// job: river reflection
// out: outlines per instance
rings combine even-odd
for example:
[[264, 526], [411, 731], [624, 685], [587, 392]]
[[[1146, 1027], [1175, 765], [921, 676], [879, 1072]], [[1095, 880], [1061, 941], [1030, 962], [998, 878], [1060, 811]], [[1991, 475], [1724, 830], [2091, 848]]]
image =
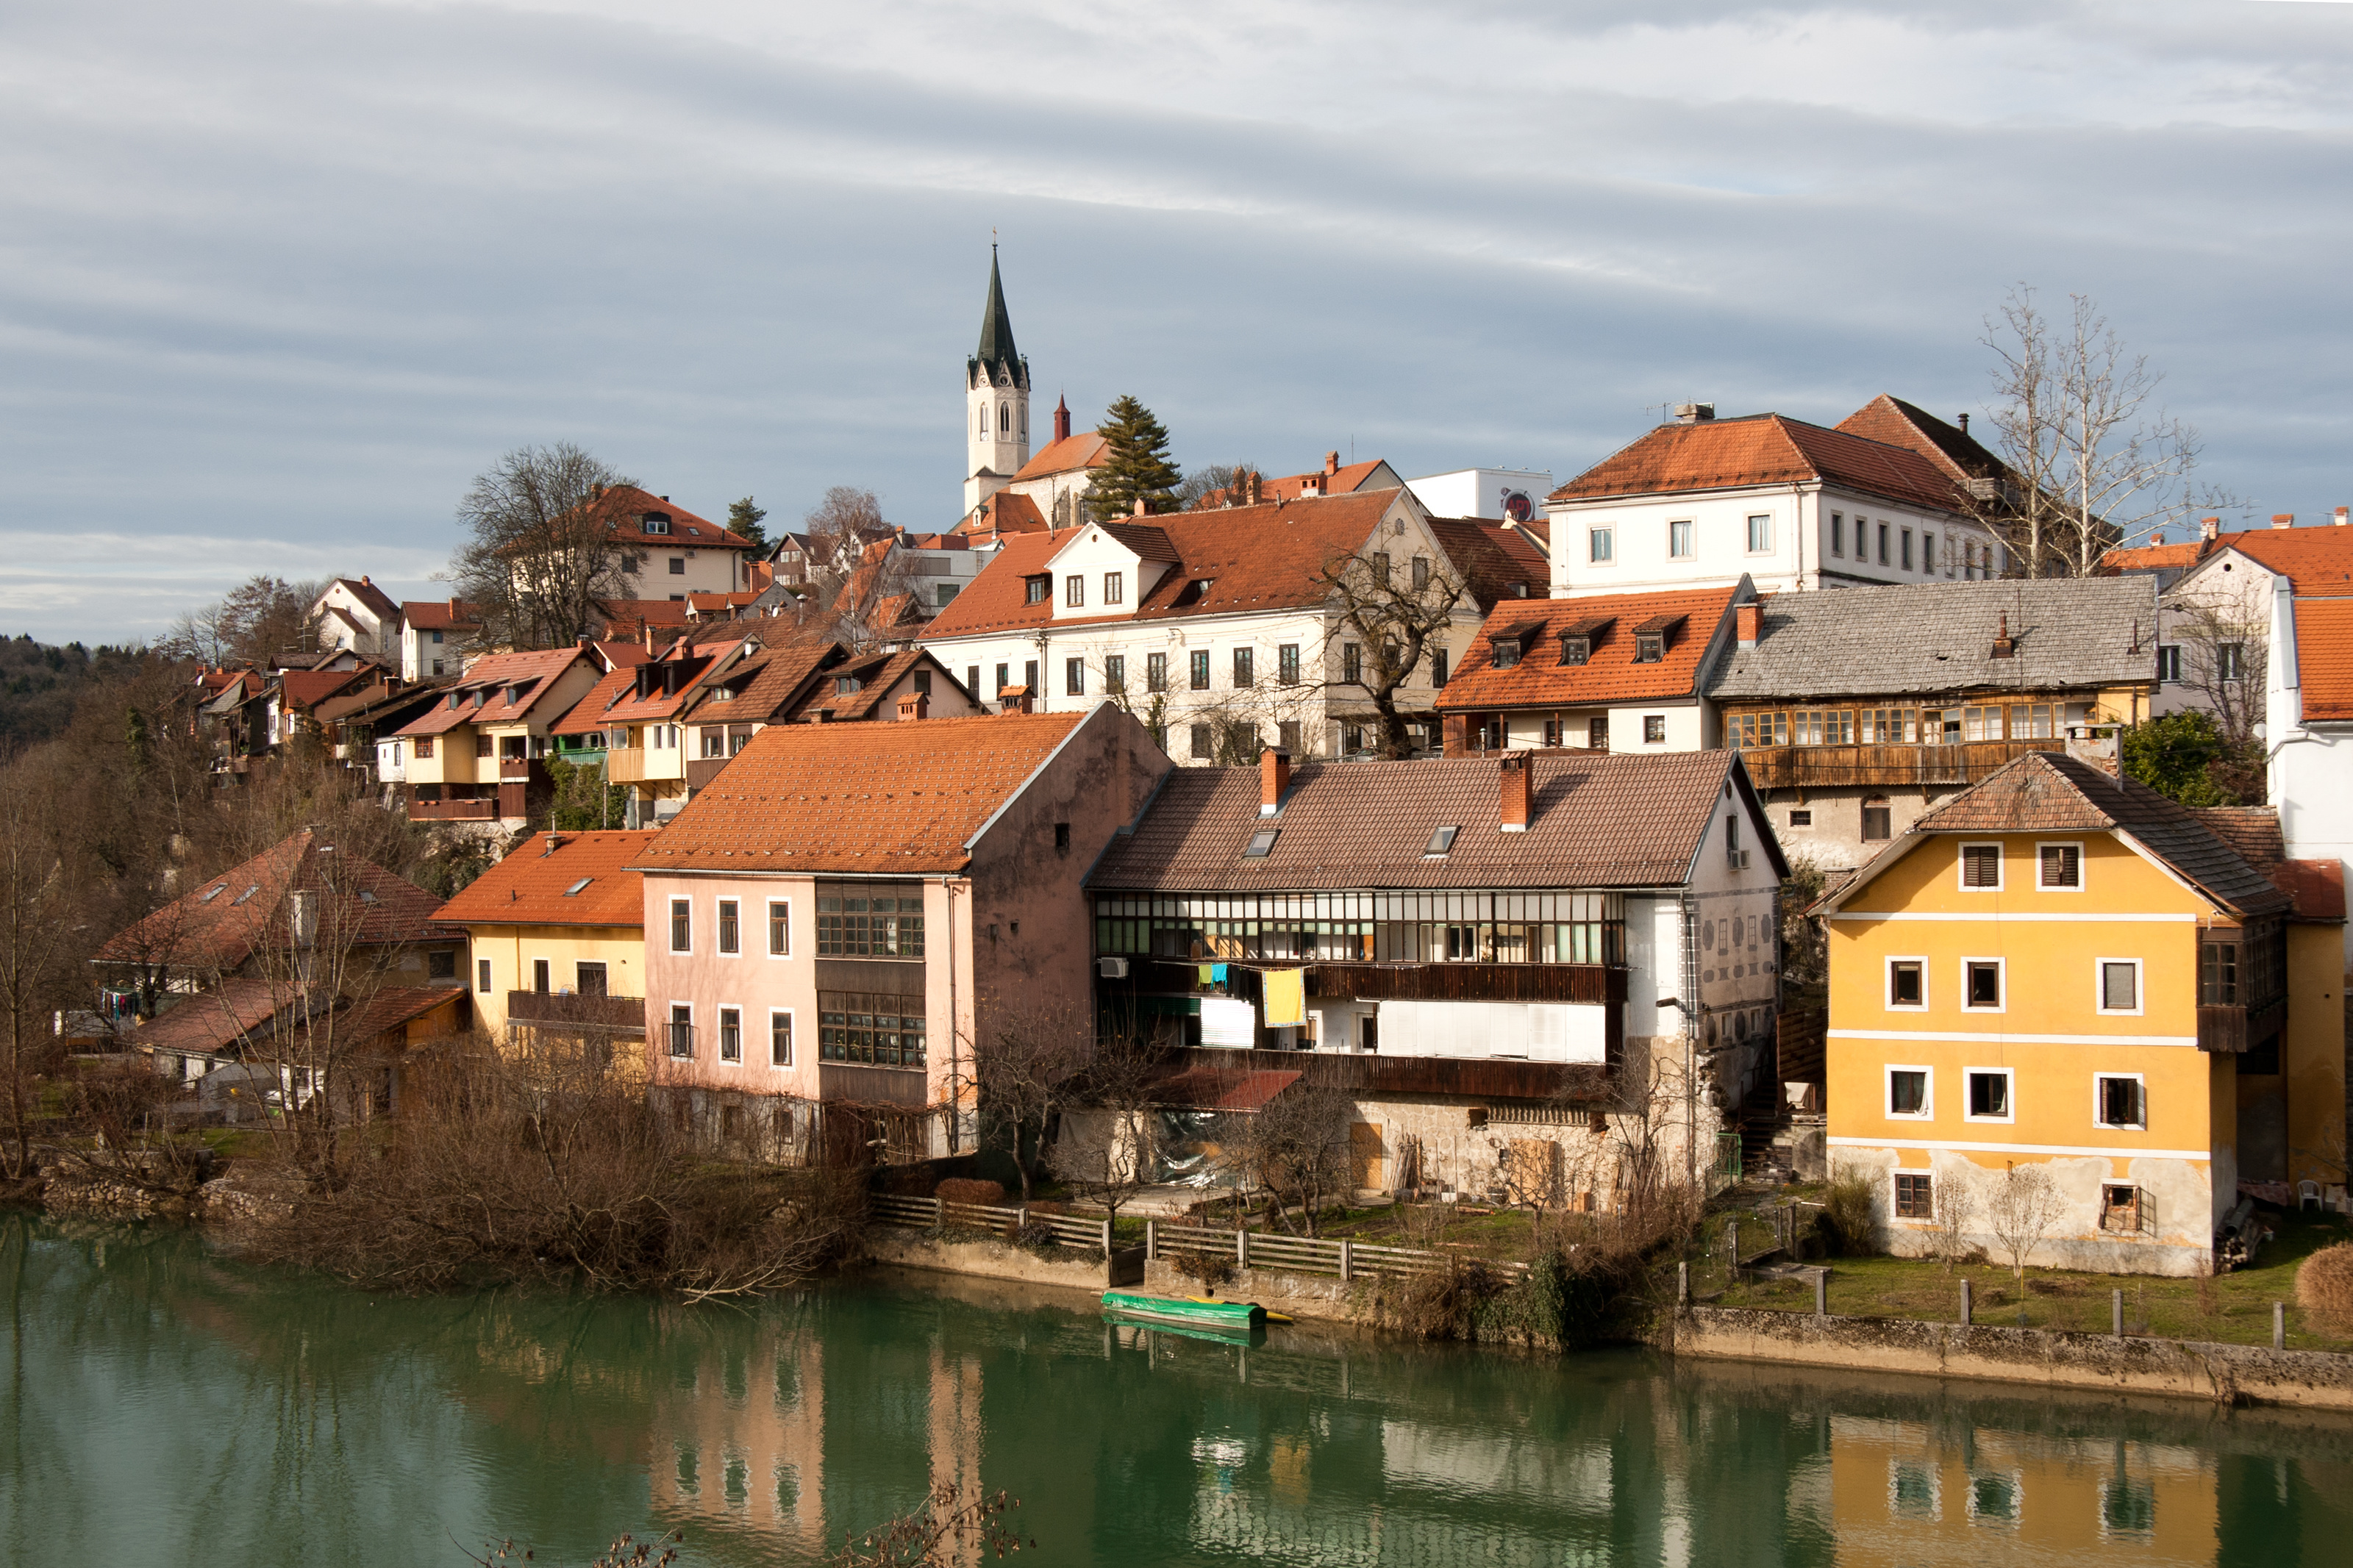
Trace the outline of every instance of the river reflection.
[[0, 1217], [0, 1277], [12, 1324], [0, 1462], [0, 1547], [10, 1563], [450, 1564], [488, 1535], [532, 1542], [542, 1562], [581, 1562], [618, 1531], [685, 1528], [691, 1563], [806, 1563], [948, 1480], [1014, 1492], [1045, 1563], [1280, 1563], [1739, 1564], [2284, 1563], [2353, 1562], [2353, 1423], [2162, 1402], [2044, 1397], [2027, 1390], [1669, 1363], [1629, 1352], [1541, 1361], [1293, 1329], [1253, 1349], [1106, 1324], [1068, 1301], [963, 1281], [861, 1281], [745, 1310], [563, 1299], [383, 1300], [220, 1261], [184, 1231], [55, 1225]]

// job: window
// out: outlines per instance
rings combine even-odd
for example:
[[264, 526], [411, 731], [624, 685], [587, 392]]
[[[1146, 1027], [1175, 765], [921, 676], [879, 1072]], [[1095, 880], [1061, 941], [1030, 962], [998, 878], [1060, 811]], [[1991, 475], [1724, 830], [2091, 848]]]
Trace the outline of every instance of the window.
[[1391, 579], [1391, 557], [1386, 551], [1372, 553], [1369, 562], [1373, 581], [1379, 587], [1386, 588], [1389, 586]]
[[1210, 653], [1208, 649], [1192, 650], [1189, 660], [1189, 676], [1190, 690], [1205, 691], [1210, 689]]
[[1104, 659], [1104, 679], [1106, 690], [1114, 694], [1125, 692], [1126, 688], [1125, 659], [1124, 655], [1107, 655]]
[[2161, 683], [2177, 684], [2182, 680], [2181, 647], [2178, 645], [2160, 645], [2157, 651], [2157, 676]]
[[2140, 961], [2126, 959], [2102, 959], [2097, 961], [2098, 981], [2098, 1011], [2103, 1014], [2138, 1015], [2142, 1010], [2140, 1000]]
[[1042, 575], [1025, 578], [1025, 603], [1031, 605], [1047, 602], [1050, 586], [1050, 577]]
[[2101, 1127], [2131, 1130], [2145, 1130], [2147, 1123], [2147, 1109], [2144, 1079], [2140, 1074], [2095, 1076], [2095, 1123]]
[[429, 632], [429, 641], [435, 645], [440, 645], [444, 643], [444, 633], [438, 629]]
[[1247, 690], [1254, 686], [1254, 650], [1248, 647], [1238, 647], [1232, 651], [1232, 668], [1233, 686], [1236, 690]]
[[1844, 521], [1842, 513], [1832, 511], [1830, 521], [1830, 552], [1834, 555], [1844, 556]]
[[1064, 605], [1068, 607], [1083, 607], [1085, 604], [1084, 575], [1076, 574], [1066, 576]]
[[533, 960], [533, 990], [539, 994], [548, 994], [552, 990], [550, 961], [544, 958]]
[[486, 734], [479, 734], [477, 738], [477, 758], [490, 758], [495, 754], [495, 743], [492, 738]]
[[1065, 854], [1069, 851], [1071, 840], [1070, 822], [1059, 822], [1053, 825], [1053, 846], [1057, 853]]
[[1300, 647], [1296, 644], [1282, 644], [1278, 648], [1278, 683], [1284, 686], [1297, 685], [1300, 680]]
[[1595, 564], [1608, 564], [1613, 560], [1614, 542], [1612, 530], [1609, 528], [1594, 528], [1588, 531], [1588, 561]]
[[740, 1009], [722, 1007], [719, 1012], [719, 1060], [727, 1063], [741, 1063], [742, 1057]]
[[1965, 889], [1981, 890], [2000, 890], [2001, 887], [2001, 846], [1997, 843], [1963, 844], [1961, 850], [1960, 884]]
[[935, 607], [944, 607], [953, 602], [960, 591], [960, 584], [950, 583], [941, 583], [934, 585]]
[[575, 962], [575, 992], [582, 996], [604, 996], [608, 994], [608, 974], [607, 963], [600, 962]]
[[642, 531], [646, 535], [667, 536], [671, 534], [671, 521], [668, 516], [660, 514], [647, 514], [641, 519]]
[[771, 1011], [771, 1067], [787, 1069], [793, 1066], [793, 1015], [786, 1011]]
[[1243, 851], [1243, 858], [1264, 858], [1270, 854], [1280, 834], [1280, 828], [1261, 828], [1252, 834]]
[[1920, 739], [1917, 710], [1910, 708], [1886, 708], [1859, 710], [1860, 741], [1864, 744], [1896, 744], [1917, 743]]
[[966, 690], [976, 697], [980, 689], [981, 667], [967, 667], [965, 684]]
[[2199, 1002], [2206, 1005], [2225, 1005], [2238, 1004], [2240, 945], [2234, 942], [2210, 942], [2200, 944]]
[[1667, 739], [1665, 715], [1645, 715], [1642, 721], [1643, 742], [1647, 744], [1664, 744]]
[[1354, 643], [1344, 643], [1342, 647], [1342, 672], [1344, 683], [1361, 684], [1363, 680], [1363, 664], [1361, 645]]
[[1727, 721], [1727, 737], [1733, 749], [1785, 745], [1789, 743], [1788, 714], [1776, 712], [1744, 714]]
[[1024, 661], [1023, 671], [1023, 682], [1025, 689], [1033, 696], [1039, 695], [1039, 665], [1037, 659]]
[[672, 1003], [669, 1028], [669, 1055], [675, 1059], [690, 1059], [693, 1054], [692, 1010], [691, 1004]]
[[1964, 983], [1964, 1011], [2002, 1011], [2004, 960], [1997, 959], [1967, 959], [1963, 961]]
[[1968, 705], [1962, 709], [1962, 737], [1966, 742], [1998, 741], [2004, 739], [2004, 710], [1999, 705]]
[[892, 1067], [921, 1068], [925, 1065], [926, 1027], [923, 997], [841, 993], [819, 993], [818, 999], [820, 1031], [820, 1059]]
[[717, 944], [719, 953], [732, 955], [740, 954], [740, 935], [739, 901], [733, 900], [720, 900], [717, 904]]
[[1691, 520], [1673, 520], [1667, 524], [1670, 559], [1683, 560], [1695, 559], [1694, 524]]
[[1888, 1116], [1926, 1120], [1931, 1115], [1931, 1069], [1925, 1067], [1890, 1067], [1886, 1072]]
[[1431, 657], [1431, 682], [1434, 689], [1443, 689], [1450, 679], [1450, 657], [1448, 648], [1441, 647], [1433, 651]]
[[715, 728], [705, 728], [702, 732], [702, 753], [704, 758], [715, 758], [724, 756], [724, 731]]
[[1000, 693], [1011, 684], [1009, 677], [1010, 667], [1008, 663], [998, 663], [995, 668], [995, 690]]
[[1167, 656], [1164, 653], [1150, 653], [1146, 657], [1145, 686], [1148, 692], [1162, 692], [1167, 689]]
[[683, 898], [670, 900], [670, 951], [677, 952], [688, 952], [691, 951], [691, 900]]
[[1965, 1075], [1968, 1102], [1965, 1120], [2011, 1122], [2014, 1119], [2012, 1101], [2012, 1071], [2006, 1068], [1968, 1069]]
[[790, 905], [788, 900], [770, 900], [767, 906], [769, 954], [774, 957], [790, 957]]
[[1442, 857], [1449, 854], [1461, 829], [1458, 825], [1438, 826], [1433, 832], [1425, 851], [1425, 858]]
[[1073, 696], [1084, 695], [1084, 663], [1082, 658], [1066, 658], [1066, 694]]
[[1914, 569], [1914, 547], [1913, 531], [1908, 528], [1901, 529], [1900, 548], [1900, 563], [1903, 570], [1908, 572]]
[[1897, 1172], [1894, 1175], [1894, 1215], [1901, 1219], [1929, 1220], [1934, 1218], [1932, 1178], [1929, 1174]]
[[1208, 760], [1213, 757], [1214, 752], [1211, 725], [1205, 723], [1194, 723], [1189, 726], [1189, 754], [1193, 760]]
[[1278, 744], [1287, 752], [1295, 758], [1300, 754], [1303, 744], [1303, 723], [1298, 721], [1282, 721], [1277, 723], [1278, 736]]
[[487, 957], [477, 960], [477, 990], [480, 993], [487, 994], [492, 990], [491, 962]]
[[1793, 808], [1788, 814], [1788, 825], [1793, 828], [1807, 828], [1812, 826], [1813, 814], [1810, 808]]
[[2223, 681], [2239, 681], [2244, 679], [2244, 646], [2238, 642], [2217, 643], [2215, 649], [2215, 668], [2217, 679]]
[[894, 884], [867, 885], [845, 883], [820, 886], [818, 896], [816, 955], [820, 958], [922, 958], [925, 954], [923, 900]]
[[1926, 1007], [1926, 967], [1925, 958], [1891, 958], [1887, 963], [1887, 1006], [1891, 1009], [1921, 1009]]
[[1427, 589], [1431, 579], [1431, 565], [1428, 557], [1417, 555], [1411, 561], [1411, 582], [1413, 589], [1417, 592]]
[[1635, 652], [1633, 663], [1640, 664], [1662, 662], [1664, 638], [1663, 633], [1637, 633], [1635, 639]]
[[2144, 1229], [2142, 1217], [2145, 1207], [2140, 1188], [2132, 1185], [2103, 1184], [2099, 1226], [2103, 1231], [2135, 1234]]
[[1499, 670], [1515, 668], [1520, 659], [1521, 645], [1517, 639], [1506, 637], [1494, 640], [1491, 645], [1491, 667]]
[[1924, 531], [1922, 547], [1922, 569], [1925, 574], [1934, 575], [1936, 569], [1936, 542], [1935, 532]]
[[1877, 563], [1883, 567], [1890, 564], [1890, 525], [1882, 521], [1877, 526]]
[[1588, 720], [1588, 749], [1605, 752], [1609, 749], [1609, 722], [1606, 717], [1594, 717]]
[[1746, 520], [1746, 550], [1752, 553], [1768, 552], [1773, 548], [1772, 519], [1769, 514], [1750, 515]]
[[2038, 847], [2039, 886], [2042, 889], [2055, 890], [2082, 890], [2083, 885], [2080, 844], [2045, 844]]
[[1560, 651], [1558, 663], [1563, 666], [1583, 666], [1590, 660], [1591, 640], [1589, 637], [1563, 634], [1560, 639]]
[[1103, 575], [1103, 602], [1105, 606], [1116, 606], [1124, 604], [1124, 572], [1106, 572]]
[[2047, 703], [2013, 705], [2009, 710], [2009, 736], [2013, 739], [2054, 739], [2054, 721], [2063, 718], [2063, 706]]

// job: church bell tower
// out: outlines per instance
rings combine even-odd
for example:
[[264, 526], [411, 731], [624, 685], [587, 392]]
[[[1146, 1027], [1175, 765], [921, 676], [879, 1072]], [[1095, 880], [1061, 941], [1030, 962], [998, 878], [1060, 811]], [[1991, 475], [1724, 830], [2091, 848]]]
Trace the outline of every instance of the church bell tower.
[[988, 292], [977, 349], [967, 363], [967, 474], [964, 499], [966, 514], [1004, 487], [1030, 458], [1029, 427], [1030, 377], [1027, 363], [1017, 351], [1003, 293], [994, 244]]

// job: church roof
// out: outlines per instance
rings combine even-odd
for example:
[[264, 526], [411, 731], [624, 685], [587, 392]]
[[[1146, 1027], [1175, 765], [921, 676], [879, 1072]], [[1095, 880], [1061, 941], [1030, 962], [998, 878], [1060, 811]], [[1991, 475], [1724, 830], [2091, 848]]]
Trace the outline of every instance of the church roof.
[[988, 295], [974, 364], [1008, 372], [1018, 384], [1027, 384], [1027, 372], [1017, 349], [1003, 293], [997, 256], [993, 246]]
[[1108, 441], [1098, 430], [1087, 430], [1053, 441], [1025, 464], [1014, 477], [1016, 482], [1102, 466], [1109, 462]]

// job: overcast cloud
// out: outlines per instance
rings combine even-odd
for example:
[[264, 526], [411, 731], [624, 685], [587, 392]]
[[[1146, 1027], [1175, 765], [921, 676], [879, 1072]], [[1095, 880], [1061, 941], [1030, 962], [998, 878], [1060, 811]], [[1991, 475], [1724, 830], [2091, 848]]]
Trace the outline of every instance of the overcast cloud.
[[568, 437], [706, 516], [749, 492], [788, 522], [834, 483], [874, 487], [895, 521], [938, 528], [960, 511], [962, 364], [977, 334], [992, 226], [1042, 410], [1064, 391], [1082, 425], [1124, 392], [1159, 412], [1187, 464], [1244, 458], [1294, 472], [1335, 447], [1417, 473], [1483, 463], [1577, 472], [1687, 397], [1833, 422], [1883, 390], [1951, 415], [1986, 401], [1982, 322], [2013, 280], [2089, 293], [2168, 376], [2166, 400], [2206, 434], [2208, 476], [2270, 511], [2316, 518], [2353, 497], [2344, 387], [2353, 5], [2304, 3], [1729, 5], [1054, 1], [784, 5], [731, 0], [132, 4], [9, 0], [0, 33], [0, 632], [99, 641], [143, 636], [248, 574], [368, 573], [404, 596], [432, 595], [467, 479], [512, 445]]

